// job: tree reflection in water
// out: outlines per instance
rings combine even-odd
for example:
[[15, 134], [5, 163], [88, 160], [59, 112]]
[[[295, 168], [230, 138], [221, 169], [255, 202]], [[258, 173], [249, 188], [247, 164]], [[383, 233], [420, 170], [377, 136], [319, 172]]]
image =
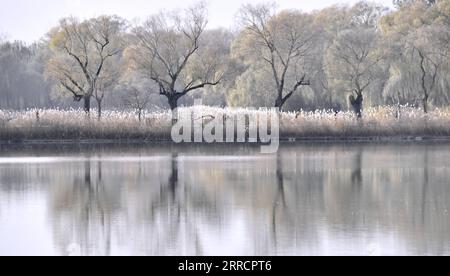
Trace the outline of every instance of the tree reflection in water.
[[362, 148], [358, 148], [355, 155], [353, 168], [351, 178], [352, 188], [356, 191], [361, 191], [363, 183], [362, 166], [363, 152]]
[[[50, 228], [57, 254], [78, 253], [84, 255], [165, 255], [260, 255], [283, 254], [293, 255], [352, 254], [450, 254], [450, 223], [448, 219], [450, 207], [450, 145], [356, 145], [305, 145], [283, 146], [277, 155], [261, 155], [254, 149], [225, 150], [204, 148], [188, 150], [173, 148], [149, 148], [98, 150], [63, 154], [63, 158], [42, 162], [38, 160], [21, 163], [10, 163], [0, 160], [0, 229], [12, 221], [8, 214], [19, 213], [24, 203], [11, 205], [18, 198], [25, 200], [38, 198], [47, 203], [45, 221], [32, 220]], [[13, 156], [47, 156], [49, 153], [17, 151]], [[21, 239], [12, 233], [2, 233], [8, 240]]]
[[276, 156], [276, 189], [275, 198], [273, 203], [272, 218], [273, 238], [275, 249], [277, 246], [277, 211], [286, 213], [287, 205], [285, 196], [284, 179], [283, 170], [282, 157], [280, 151]]

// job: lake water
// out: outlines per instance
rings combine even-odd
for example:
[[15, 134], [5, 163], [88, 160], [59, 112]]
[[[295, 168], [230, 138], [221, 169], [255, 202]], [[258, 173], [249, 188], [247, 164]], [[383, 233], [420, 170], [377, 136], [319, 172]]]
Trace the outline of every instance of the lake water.
[[180, 147], [164, 145], [44, 146], [0, 146], [0, 255], [450, 255], [450, 143], [407, 143], [381, 144], [351, 143], [311, 143], [282, 145], [278, 155], [261, 155], [256, 147]]

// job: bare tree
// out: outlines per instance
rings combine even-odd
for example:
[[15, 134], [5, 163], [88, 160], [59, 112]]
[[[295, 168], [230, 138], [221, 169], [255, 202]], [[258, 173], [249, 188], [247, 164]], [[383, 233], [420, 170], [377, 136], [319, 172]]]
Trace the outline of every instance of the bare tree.
[[446, 76], [448, 57], [448, 37], [449, 22], [448, 9], [449, 1], [402, 0], [396, 2], [400, 9], [385, 16], [381, 22], [383, 34], [394, 42], [394, 50], [399, 58], [391, 61], [394, 64], [403, 69], [402, 75], [410, 74], [412, 78], [402, 80], [403, 86], [413, 86], [410, 92], [415, 98], [415, 105], [421, 105], [425, 113], [429, 113], [429, 108], [430, 102], [436, 105], [441, 105], [440, 100], [445, 102], [448, 97], [447, 90], [448, 79]]
[[143, 91], [133, 86], [127, 86], [127, 91], [128, 89], [127, 95], [123, 96], [122, 100], [126, 106], [135, 109], [138, 115], [138, 118], [140, 122], [142, 119], [143, 112], [147, 107], [150, 102], [150, 93], [145, 91]]
[[118, 84], [118, 80], [120, 77], [120, 73], [117, 66], [113, 66], [111, 67], [105, 68], [104, 73], [98, 78], [95, 89], [93, 94], [93, 98], [95, 99], [97, 104], [98, 120], [101, 120], [102, 114], [102, 108], [104, 99], [106, 94], [111, 93]]
[[109, 62], [111, 58], [121, 53], [123, 46], [122, 36], [125, 25], [123, 20], [115, 16], [103, 16], [93, 19], [81, 22], [74, 18], [68, 18], [60, 21], [60, 25], [51, 31], [50, 36], [50, 45], [53, 51], [53, 58], [48, 62], [47, 71], [49, 76], [55, 80], [61, 90], [71, 92], [75, 101], [79, 101], [84, 100], [84, 108], [87, 113], [90, 113], [91, 99], [95, 93], [99, 92], [99, 87], [105, 84], [103, 79], [106, 66], [111, 66]]
[[244, 30], [240, 38], [240, 46], [235, 48], [241, 51], [243, 57], [252, 58], [257, 62], [260, 60], [269, 67], [274, 79], [277, 95], [275, 102], [275, 106], [281, 110], [288, 99], [302, 86], [309, 86], [310, 82], [304, 69], [305, 61], [310, 53], [314, 34], [311, 29], [311, 16], [295, 11], [285, 11], [277, 14], [274, 7], [271, 5], [264, 4], [255, 6], [249, 5], [245, 5], [240, 12], [240, 20], [244, 27]]
[[437, 26], [425, 26], [411, 33], [406, 44], [406, 50], [412, 53], [410, 62], [413, 64], [416, 59], [420, 69], [420, 86], [423, 92], [422, 105], [424, 112], [428, 114], [428, 105], [431, 92], [433, 91], [437, 84], [439, 75], [442, 68], [448, 57], [448, 33], [445, 28], [442, 29]]
[[386, 14], [390, 10], [386, 7], [372, 2], [362, 0], [357, 3], [350, 9], [351, 21], [352, 25], [359, 27], [374, 28], [378, 28], [379, 23], [382, 16]]
[[349, 96], [350, 103], [356, 115], [360, 118], [362, 115], [363, 102], [364, 98], [364, 93], [376, 79], [375, 74], [379, 64], [382, 60], [383, 56], [377, 47], [377, 35], [375, 30], [371, 28], [360, 27], [342, 31], [337, 37], [333, 45], [329, 50], [328, 56], [329, 60], [329, 65], [328, 72], [331, 77], [336, 83], [343, 82], [346, 90], [351, 91], [352, 95]]
[[430, 56], [426, 55], [426, 52], [422, 49], [418, 48], [414, 48], [414, 52], [416, 52], [419, 58], [419, 64], [421, 75], [420, 81], [421, 87], [423, 93], [422, 106], [425, 113], [428, 113], [428, 105], [430, 93], [434, 88], [436, 84], [437, 80], [438, 72], [441, 65], [440, 61], [434, 61]]
[[137, 70], [141, 72], [143, 76], [149, 78], [158, 85], [160, 95], [167, 97], [169, 105], [172, 110], [177, 109], [179, 99], [192, 91], [203, 88], [208, 85], [215, 86], [221, 81], [222, 75], [219, 70], [223, 62], [220, 56], [208, 56], [203, 55], [210, 52], [201, 49], [203, 45], [201, 39], [203, 33], [207, 25], [206, 10], [205, 6], [201, 3], [185, 10], [181, 13], [174, 13], [170, 15], [162, 14], [152, 16], [141, 26], [134, 29], [136, 43], [128, 49], [128, 57]]
[[430, 6], [434, 5], [438, 1], [434, 0], [393, 0], [393, 3], [396, 7], [401, 8], [405, 6], [410, 5], [416, 2], [422, 2], [427, 5]]

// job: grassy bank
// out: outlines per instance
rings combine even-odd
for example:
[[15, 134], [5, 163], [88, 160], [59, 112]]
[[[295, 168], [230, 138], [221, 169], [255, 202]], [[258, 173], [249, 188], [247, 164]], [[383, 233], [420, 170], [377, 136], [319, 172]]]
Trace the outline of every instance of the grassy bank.
[[[5, 142], [36, 141], [99, 140], [125, 140], [170, 141], [171, 121], [171, 113], [167, 111], [148, 113], [140, 122], [135, 112], [124, 112], [110, 111], [104, 112], [102, 119], [98, 121], [94, 112], [89, 119], [81, 110], [54, 110], [0, 111], [0, 141]], [[426, 115], [422, 111], [412, 108], [402, 108], [399, 117], [397, 107], [381, 107], [366, 110], [362, 120], [357, 120], [351, 112], [344, 112], [336, 114], [330, 111], [326, 111], [291, 113], [282, 113], [281, 118], [280, 134], [282, 139], [312, 140], [317, 139], [329, 140], [362, 139], [414, 139], [418, 137], [427, 138], [450, 138], [450, 109], [435, 110]], [[211, 116], [225, 115], [231, 117], [242, 114], [261, 114], [268, 111], [260, 110], [234, 109], [227, 109], [204, 107], [194, 107], [189, 110], [207, 115], [204, 120]]]

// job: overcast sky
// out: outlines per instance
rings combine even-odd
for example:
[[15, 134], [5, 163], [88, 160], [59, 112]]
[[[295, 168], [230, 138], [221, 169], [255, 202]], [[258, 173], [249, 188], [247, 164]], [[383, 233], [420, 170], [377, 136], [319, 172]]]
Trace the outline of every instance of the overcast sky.
[[[49, 29], [57, 24], [59, 19], [65, 17], [73, 15], [82, 18], [87, 18], [104, 14], [116, 14], [130, 20], [137, 18], [144, 18], [151, 14], [163, 10], [168, 10], [185, 7], [193, 3], [197, 2], [197, 0], [0, 0], [0, 35], [6, 36], [9, 40], [22, 40], [30, 43], [40, 38], [46, 34]], [[234, 16], [243, 3], [254, 3], [267, 2], [267, 0], [207, 0], [209, 11], [209, 27], [230, 27], [234, 25]], [[342, 3], [342, 4], [359, 2], [356, 0], [277, 0], [271, 2], [276, 2], [281, 9], [290, 8], [300, 9], [304, 11], [310, 11], [326, 7], [333, 4]], [[391, 0], [376, 0], [376, 2], [383, 4], [387, 6], [391, 6]]]

